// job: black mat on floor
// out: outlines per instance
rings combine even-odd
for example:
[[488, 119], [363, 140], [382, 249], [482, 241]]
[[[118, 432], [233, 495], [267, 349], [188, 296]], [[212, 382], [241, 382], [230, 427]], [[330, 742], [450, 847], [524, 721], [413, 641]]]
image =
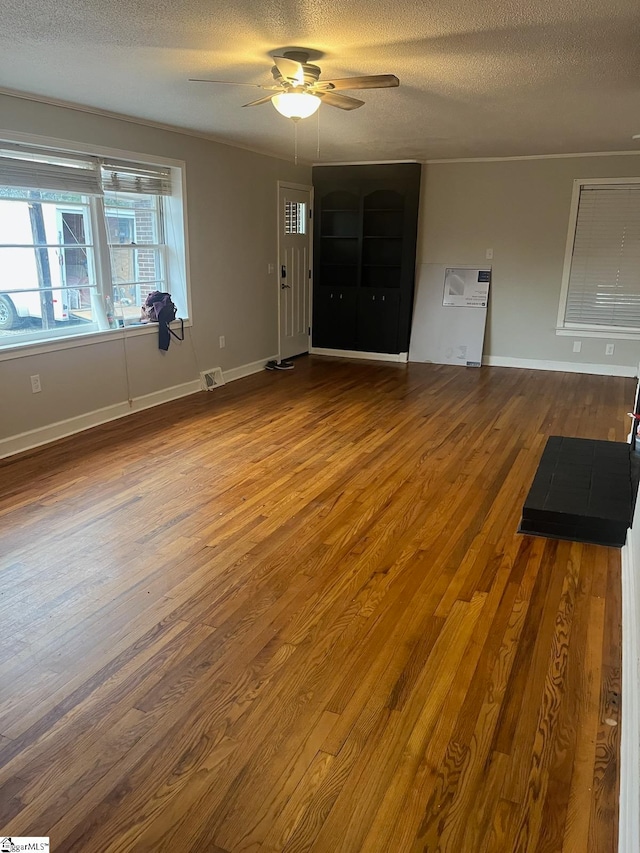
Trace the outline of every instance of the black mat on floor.
[[619, 547], [625, 544], [627, 529], [631, 525], [635, 492], [632, 480], [631, 452], [628, 444], [622, 443], [551, 436], [548, 440], [523, 509], [518, 532], [549, 537]]

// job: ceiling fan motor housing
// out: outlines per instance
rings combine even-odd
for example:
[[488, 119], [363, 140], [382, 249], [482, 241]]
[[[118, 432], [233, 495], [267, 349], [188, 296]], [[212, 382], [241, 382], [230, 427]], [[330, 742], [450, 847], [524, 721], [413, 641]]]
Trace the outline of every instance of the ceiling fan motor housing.
[[[302, 66], [304, 77], [304, 88], [309, 87], [317, 83], [321, 73], [320, 67], [307, 62], [308, 54], [303, 52], [289, 51], [284, 54], [284, 57], [298, 63]], [[299, 86], [300, 84], [291, 80], [283, 75], [275, 64], [271, 70], [275, 81], [284, 86]]]

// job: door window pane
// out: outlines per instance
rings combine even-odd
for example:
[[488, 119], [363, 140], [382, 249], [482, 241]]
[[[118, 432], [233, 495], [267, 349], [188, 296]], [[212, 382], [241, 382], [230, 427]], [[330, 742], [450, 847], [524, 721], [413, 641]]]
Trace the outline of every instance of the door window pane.
[[306, 234], [306, 203], [302, 202], [296, 202], [285, 199], [285, 234]]

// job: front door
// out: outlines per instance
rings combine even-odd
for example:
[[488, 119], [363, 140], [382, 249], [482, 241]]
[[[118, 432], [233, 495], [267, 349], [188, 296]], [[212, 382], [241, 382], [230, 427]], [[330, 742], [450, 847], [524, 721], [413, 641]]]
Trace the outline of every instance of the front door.
[[309, 351], [310, 302], [310, 272], [311, 268], [310, 245], [311, 218], [310, 213], [310, 189], [279, 184], [279, 264], [277, 272], [279, 277], [279, 355], [282, 360]]

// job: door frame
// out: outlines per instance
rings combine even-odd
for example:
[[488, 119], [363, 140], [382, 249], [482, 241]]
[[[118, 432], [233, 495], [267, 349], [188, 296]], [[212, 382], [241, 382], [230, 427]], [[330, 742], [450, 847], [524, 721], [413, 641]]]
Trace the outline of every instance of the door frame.
[[[315, 214], [314, 207], [314, 187], [310, 184], [302, 184], [286, 180], [277, 180], [276, 195], [276, 201], [277, 215], [276, 220], [277, 226], [276, 261], [275, 270], [277, 294], [277, 328], [278, 350], [278, 360], [281, 360], [281, 321], [280, 310], [281, 278], [279, 270], [280, 264], [281, 233], [280, 228], [280, 191], [285, 188], [309, 192], [309, 208], [312, 215], [308, 219], [309, 227], [308, 231], [309, 243], [309, 262], [310, 276], [308, 280], [309, 298], [309, 322], [308, 329], [312, 330], [313, 298], [313, 281], [314, 271], [313, 256], [314, 218]], [[309, 330], [308, 335], [308, 352], [311, 348], [311, 334]]]

